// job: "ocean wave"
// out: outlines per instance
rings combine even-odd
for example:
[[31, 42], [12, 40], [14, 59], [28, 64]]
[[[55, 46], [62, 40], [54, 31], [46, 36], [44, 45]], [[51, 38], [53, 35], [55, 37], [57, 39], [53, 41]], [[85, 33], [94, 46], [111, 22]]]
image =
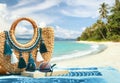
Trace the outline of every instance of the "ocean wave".
[[69, 59], [80, 57], [92, 54], [94, 54], [98, 53], [102, 51], [106, 48], [106, 46], [97, 44], [92, 44], [89, 50], [82, 51], [78, 50], [74, 50], [73, 53], [69, 54], [62, 55], [57, 57], [53, 57], [52, 60], [52, 61], [56, 61], [60, 60]]

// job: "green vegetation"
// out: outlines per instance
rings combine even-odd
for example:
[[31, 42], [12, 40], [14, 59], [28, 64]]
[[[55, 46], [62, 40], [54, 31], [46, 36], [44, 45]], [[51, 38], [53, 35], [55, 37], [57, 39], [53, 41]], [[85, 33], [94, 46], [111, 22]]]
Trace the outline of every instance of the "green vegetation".
[[99, 15], [100, 13], [99, 19], [95, 22], [97, 23], [92, 24], [91, 26], [86, 28], [85, 31], [82, 32], [81, 36], [77, 38], [77, 40], [81, 40], [94, 41], [117, 41], [115, 42], [120, 41], [120, 2], [119, 0], [115, 0], [115, 5], [113, 7], [109, 8], [108, 9], [108, 4], [104, 3], [101, 4], [99, 10]]

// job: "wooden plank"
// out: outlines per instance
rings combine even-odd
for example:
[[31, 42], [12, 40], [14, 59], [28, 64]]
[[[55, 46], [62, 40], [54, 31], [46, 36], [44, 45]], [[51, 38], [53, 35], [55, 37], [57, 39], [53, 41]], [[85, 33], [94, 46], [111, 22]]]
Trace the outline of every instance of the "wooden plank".
[[[32, 72], [25, 71], [21, 73], [22, 76], [33, 77], [34, 78], [38, 78], [45, 77], [46, 75], [46, 73], [37, 71], [33, 72]], [[51, 72], [48, 72], [47, 75], [48, 76], [55, 76], [67, 74], [70, 72], [67, 70], [54, 70], [51, 75]]]

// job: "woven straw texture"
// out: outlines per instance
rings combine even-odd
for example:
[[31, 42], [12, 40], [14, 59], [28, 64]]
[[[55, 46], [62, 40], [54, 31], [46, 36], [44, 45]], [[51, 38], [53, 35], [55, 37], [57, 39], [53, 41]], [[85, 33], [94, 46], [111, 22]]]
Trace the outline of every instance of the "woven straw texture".
[[[5, 35], [4, 31], [3, 33], [2, 31], [0, 34], [0, 74], [12, 73], [15, 74], [19, 73], [25, 70], [26, 69], [19, 69], [18, 67], [18, 63], [14, 64], [11, 64], [10, 60], [10, 56], [5, 56], [4, 53]], [[49, 27], [44, 27], [46, 28], [42, 28], [42, 37], [47, 48], [48, 52], [44, 53], [42, 53], [42, 57], [44, 61], [49, 62], [52, 56], [53, 49], [54, 45], [54, 32], [53, 28]], [[36, 40], [36, 35], [38, 34], [37, 31], [38, 29], [36, 25], [34, 27], [34, 25], [33, 21], [30, 21], [32, 23], [34, 30], [34, 34], [32, 40], [25, 45], [26, 44], [21, 44], [18, 42], [17, 41], [14, 35], [15, 28], [18, 22], [22, 20], [20, 19], [20, 20], [18, 18], [17, 22], [12, 23], [14, 24], [14, 25], [14, 28], [13, 25], [12, 24], [13, 29], [12, 27], [10, 30], [10, 35], [16, 45], [20, 47], [28, 47], [33, 44]], [[39, 44], [38, 47], [33, 49], [32, 52], [31, 52], [36, 63], [37, 67], [39, 66], [40, 62], [36, 62], [37, 49], [39, 48]], [[27, 52], [22, 52], [23, 57], [26, 62], [27, 63], [28, 63], [29, 53]], [[19, 52], [16, 50], [12, 51], [14, 52], [18, 59], [19, 61]], [[23, 20], [29, 19], [27, 18], [23, 19], [22, 19]], [[30, 20], [26, 20], [28, 21]]]

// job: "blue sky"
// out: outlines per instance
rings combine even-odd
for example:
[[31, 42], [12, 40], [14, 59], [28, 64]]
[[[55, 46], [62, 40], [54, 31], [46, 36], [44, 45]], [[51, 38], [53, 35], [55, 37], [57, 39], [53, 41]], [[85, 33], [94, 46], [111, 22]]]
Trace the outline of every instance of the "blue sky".
[[[0, 31], [6, 30], [10, 30], [9, 29], [11, 25], [14, 20], [20, 17], [29, 17], [35, 20], [38, 26], [42, 27], [46, 26], [50, 26], [54, 27], [56, 37], [71, 38], [75, 38], [79, 36], [85, 28], [93, 24], [97, 19], [99, 15], [98, 10], [98, 9], [100, 6], [100, 4], [104, 2], [110, 5], [111, 6], [113, 5], [115, 0], [0, 0]], [[30, 35], [33, 31], [32, 29], [21, 25], [22, 28], [18, 29], [16, 29], [17, 33], [19, 36], [24, 33], [25, 34], [28, 36], [29, 33]]]

